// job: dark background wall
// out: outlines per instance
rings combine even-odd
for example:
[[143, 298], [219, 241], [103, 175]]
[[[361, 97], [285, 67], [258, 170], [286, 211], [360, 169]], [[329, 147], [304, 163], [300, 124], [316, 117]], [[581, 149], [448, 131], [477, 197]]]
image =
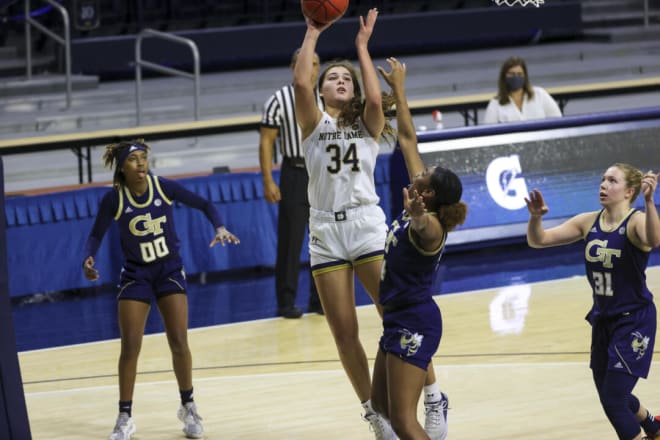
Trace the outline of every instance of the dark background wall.
[[[526, 7], [490, 7], [392, 14], [382, 13], [370, 45], [372, 56], [385, 56], [461, 50], [507, 45], [516, 45], [547, 40], [578, 38], [582, 29], [579, 1], [565, 1], [558, 3], [549, 3], [542, 8]], [[199, 48], [203, 71], [226, 70], [288, 64], [291, 53], [301, 42], [306, 29], [299, 10], [296, 21], [238, 26], [231, 26], [180, 31], [179, 35], [192, 39]], [[73, 40], [72, 54], [75, 73], [92, 74], [104, 77], [129, 77], [133, 75], [135, 34], [80, 38]], [[338, 57], [355, 58], [354, 40], [358, 27], [358, 17], [344, 17], [326, 31], [319, 42], [318, 50], [323, 60]], [[192, 66], [192, 58], [188, 48], [159, 40], [149, 39], [144, 41], [143, 58], [175, 67]]]

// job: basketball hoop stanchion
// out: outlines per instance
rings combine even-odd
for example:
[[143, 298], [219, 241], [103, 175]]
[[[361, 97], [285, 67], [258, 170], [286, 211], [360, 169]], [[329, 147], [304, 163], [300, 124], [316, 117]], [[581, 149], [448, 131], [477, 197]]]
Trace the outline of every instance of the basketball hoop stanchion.
[[502, 5], [511, 7], [517, 4], [521, 6], [534, 5], [532, 6], [538, 7], [544, 3], [544, 0], [493, 0], [493, 2], [499, 6], [503, 6]]

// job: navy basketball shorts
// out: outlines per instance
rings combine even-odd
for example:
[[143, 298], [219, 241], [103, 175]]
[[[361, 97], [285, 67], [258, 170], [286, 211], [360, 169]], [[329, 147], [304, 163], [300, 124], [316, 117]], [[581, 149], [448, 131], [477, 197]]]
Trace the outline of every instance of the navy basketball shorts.
[[128, 299], [150, 303], [155, 296], [156, 299], [175, 293], [186, 293], [187, 284], [182, 261], [180, 256], [144, 265], [140, 265], [129, 262], [125, 263], [120, 275], [119, 292], [117, 297], [119, 300]]
[[654, 347], [656, 331], [656, 306], [652, 302], [648, 306], [626, 313], [614, 318], [598, 320], [592, 327], [592, 343], [590, 367], [596, 371], [603, 370], [623, 372], [636, 377], [647, 378], [650, 369]]
[[379, 343], [380, 349], [384, 352], [397, 356], [401, 359], [426, 371], [439, 346], [442, 333], [442, 320], [440, 311], [434, 300], [430, 298], [427, 302], [412, 305], [393, 311], [385, 311], [383, 319], [384, 331]]

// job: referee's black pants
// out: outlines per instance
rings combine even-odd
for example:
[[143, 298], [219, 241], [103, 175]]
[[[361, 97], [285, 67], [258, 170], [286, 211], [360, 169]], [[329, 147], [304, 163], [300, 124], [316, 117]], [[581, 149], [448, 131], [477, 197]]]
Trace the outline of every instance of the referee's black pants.
[[[276, 288], [278, 308], [281, 310], [295, 305], [301, 263], [300, 258], [302, 245], [309, 221], [309, 205], [307, 193], [308, 176], [302, 159], [292, 159], [284, 158], [281, 169], [280, 178], [280, 187], [281, 199], [279, 203], [276, 269]], [[312, 309], [321, 307], [313, 278], [310, 275], [310, 292], [309, 305]]]

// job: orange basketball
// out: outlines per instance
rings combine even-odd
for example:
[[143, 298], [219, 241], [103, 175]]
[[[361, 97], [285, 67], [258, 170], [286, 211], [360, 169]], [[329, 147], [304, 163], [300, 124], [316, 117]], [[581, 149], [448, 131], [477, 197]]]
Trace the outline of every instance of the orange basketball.
[[301, 0], [302, 10], [304, 15], [314, 21], [320, 24], [325, 24], [341, 17], [346, 11], [349, 4], [349, 0]]

